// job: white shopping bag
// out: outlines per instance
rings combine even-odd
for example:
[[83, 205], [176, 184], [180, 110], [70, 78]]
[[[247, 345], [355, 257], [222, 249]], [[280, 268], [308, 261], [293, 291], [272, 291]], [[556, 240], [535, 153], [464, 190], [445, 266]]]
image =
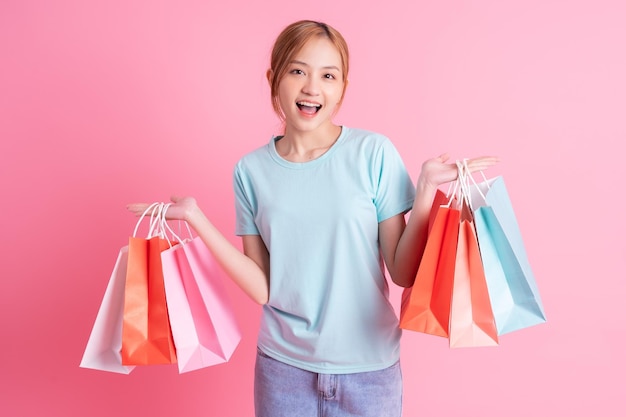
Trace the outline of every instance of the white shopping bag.
[[128, 246], [121, 248], [102, 301], [84, 353], [79, 367], [118, 373], [129, 374], [135, 367], [122, 365], [120, 349], [122, 345], [122, 327], [126, 273], [128, 258]]

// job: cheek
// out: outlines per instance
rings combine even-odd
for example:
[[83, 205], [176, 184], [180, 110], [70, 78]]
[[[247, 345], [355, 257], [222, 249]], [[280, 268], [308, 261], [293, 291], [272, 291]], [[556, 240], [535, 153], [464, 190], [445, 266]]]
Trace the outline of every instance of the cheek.
[[339, 90], [337, 91], [336, 96], [337, 97], [336, 102], [338, 105], [341, 104], [345, 96], [345, 92], [346, 92], [345, 86], [343, 86], [337, 89]]
[[288, 102], [289, 103], [292, 101], [289, 96], [288, 96], [283, 93], [278, 95], [278, 101], [280, 105], [283, 109], [289, 106]]
[[279, 97], [288, 97], [292, 95], [296, 87], [293, 81], [288, 78], [283, 78], [280, 82], [277, 89], [277, 93]]

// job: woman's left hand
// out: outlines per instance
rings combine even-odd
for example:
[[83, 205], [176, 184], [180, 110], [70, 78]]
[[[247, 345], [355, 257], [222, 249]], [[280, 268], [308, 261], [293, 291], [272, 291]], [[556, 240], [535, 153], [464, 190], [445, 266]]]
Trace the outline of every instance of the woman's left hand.
[[[437, 157], [427, 160], [423, 163], [421, 173], [418, 182], [421, 180], [424, 186], [435, 188], [443, 184], [456, 180], [458, 175], [458, 171], [456, 163], [446, 163], [449, 159], [449, 154], [443, 154]], [[496, 164], [500, 160], [496, 157], [490, 156], [485, 156], [468, 159], [465, 161], [470, 172], [474, 172], [484, 170]]]

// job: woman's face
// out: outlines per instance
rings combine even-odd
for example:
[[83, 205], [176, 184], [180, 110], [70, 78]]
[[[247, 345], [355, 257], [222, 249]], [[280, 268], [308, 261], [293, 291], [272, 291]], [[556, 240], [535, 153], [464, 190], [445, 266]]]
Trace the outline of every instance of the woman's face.
[[331, 41], [325, 37], [314, 37], [307, 42], [288, 65], [287, 71], [280, 81], [278, 92], [278, 97], [280, 105], [285, 117], [286, 131], [309, 132], [332, 123], [332, 117], [340, 104], [344, 90], [343, 71], [341, 57], [338, 51]]

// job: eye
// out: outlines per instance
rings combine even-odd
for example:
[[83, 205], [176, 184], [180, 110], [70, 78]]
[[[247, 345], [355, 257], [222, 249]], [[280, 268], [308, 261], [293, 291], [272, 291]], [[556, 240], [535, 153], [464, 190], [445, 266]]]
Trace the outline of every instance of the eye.
[[293, 69], [289, 72], [292, 74], [301, 75], [305, 73], [302, 70], [298, 69]]
[[327, 73], [329, 74], [325, 74], [324, 77], [324, 78], [329, 79], [336, 79], [335, 75], [333, 74]]

